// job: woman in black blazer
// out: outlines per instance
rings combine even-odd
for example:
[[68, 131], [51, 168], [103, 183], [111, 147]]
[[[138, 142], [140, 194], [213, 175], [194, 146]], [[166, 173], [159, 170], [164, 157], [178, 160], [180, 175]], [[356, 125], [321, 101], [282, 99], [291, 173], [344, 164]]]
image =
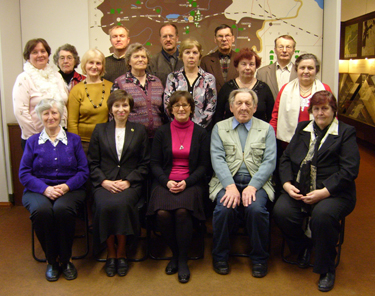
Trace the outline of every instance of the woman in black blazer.
[[[290, 249], [294, 253], [298, 254], [298, 267], [305, 268], [309, 266], [311, 248], [314, 246], [315, 252], [314, 272], [320, 274], [318, 286], [320, 291], [328, 291], [333, 288], [335, 277], [335, 263], [336, 251], [335, 247], [338, 240], [340, 227], [340, 220], [352, 212], [356, 202], [356, 190], [354, 181], [358, 174], [360, 158], [356, 140], [355, 128], [339, 121], [336, 118], [337, 105], [335, 97], [329, 91], [319, 91], [314, 94], [310, 102], [309, 112], [313, 114], [314, 120], [299, 123], [292, 139], [280, 161], [280, 176], [284, 191], [276, 202], [273, 212], [276, 222], [285, 236]], [[302, 227], [303, 220], [311, 214], [311, 219], [309, 224], [312, 236], [312, 241], [307, 237]]]
[[116, 90], [109, 97], [107, 103], [109, 112], [113, 115], [114, 121], [97, 125], [94, 129], [90, 143], [88, 155], [90, 175], [94, 188], [93, 192], [94, 204], [93, 234], [94, 240], [94, 254], [101, 251], [102, 244], [106, 243], [108, 252], [105, 270], [108, 276], [113, 276], [117, 273], [121, 276], [125, 276], [129, 268], [126, 256], [126, 237], [138, 235], [140, 227], [139, 223], [138, 212], [136, 205], [141, 195], [142, 183], [147, 178], [149, 161], [149, 146], [147, 132], [143, 125], [127, 121], [130, 112], [134, 105], [133, 97], [124, 90]]
[[188, 91], [176, 91], [170, 98], [167, 108], [168, 112], [174, 120], [158, 129], [154, 138], [151, 155], [151, 168], [154, 178], [152, 194], [147, 215], [156, 215], [156, 221], [163, 237], [173, 252], [173, 257], [166, 268], [166, 274], [173, 274], [178, 272], [178, 278], [181, 283], [187, 283], [190, 277], [190, 273], [187, 263], [187, 255], [193, 232], [193, 218], [200, 220], [205, 220], [203, 205], [203, 199], [206, 185], [205, 178], [206, 170], [210, 163], [209, 158], [209, 140], [206, 130], [191, 121], [194, 113], [195, 102]]

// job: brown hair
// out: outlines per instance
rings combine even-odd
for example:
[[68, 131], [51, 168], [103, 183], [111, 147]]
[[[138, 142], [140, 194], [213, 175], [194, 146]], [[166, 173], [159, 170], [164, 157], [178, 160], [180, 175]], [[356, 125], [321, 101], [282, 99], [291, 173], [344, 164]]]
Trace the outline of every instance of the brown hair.
[[40, 43], [42, 43], [43, 47], [44, 47], [48, 54], [49, 57], [51, 53], [51, 49], [45, 39], [41, 38], [36, 38], [38, 39], [33, 39], [29, 40], [26, 44], [23, 52], [23, 56], [26, 61], [29, 60], [31, 52], [33, 51], [36, 46]]
[[261, 63], [261, 59], [257, 54], [256, 52], [249, 48], [243, 48], [237, 53], [234, 59], [234, 66], [237, 68], [240, 61], [244, 59], [246, 59], [250, 60], [254, 57], [255, 57], [256, 67], [257, 70], [260, 67]]
[[115, 102], [120, 101], [128, 101], [130, 107], [130, 111], [132, 111], [134, 106], [134, 100], [131, 94], [124, 90], [120, 89], [113, 91], [108, 98], [107, 103], [108, 110], [112, 115], [112, 108]]
[[201, 59], [202, 55], [202, 45], [195, 39], [188, 38], [188, 39], [183, 40], [180, 45], [179, 52], [179, 58], [182, 59], [183, 53], [186, 49], [190, 49], [196, 46], [200, 54], [199, 59]]
[[314, 105], [318, 105], [327, 104], [331, 107], [333, 112], [334, 112], [334, 117], [336, 116], [337, 110], [337, 101], [335, 97], [331, 92], [325, 90], [319, 91], [318, 91], [314, 93], [310, 100], [310, 105], [307, 112], [312, 113], [312, 109]]
[[170, 117], [174, 118], [174, 116], [172, 113], [173, 105], [177, 103], [180, 99], [184, 97], [187, 101], [190, 106], [191, 111], [190, 118], [190, 119], [194, 116], [195, 106], [195, 102], [191, 94], [187, 91], [175, 91], [171, 96], [167, 105], [167, 110], [170, 116]]

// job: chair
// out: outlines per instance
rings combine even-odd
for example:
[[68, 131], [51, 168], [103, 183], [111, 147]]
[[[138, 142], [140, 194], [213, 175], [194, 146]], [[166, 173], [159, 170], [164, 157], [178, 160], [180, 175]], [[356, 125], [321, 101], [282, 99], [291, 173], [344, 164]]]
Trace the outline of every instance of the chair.
[[[336, 258], [335, 267], [339, 266], [341, 254], [341, 248], [344, 241], [345, 225], [345, 216], [340, 222], [340, 226], [339, 239], [336, 246], [337, 250], [337, 254]], [[286, 245], [285, 237], [283, 237], [282, 244], [281, 254], [282, 256], [282, 260], [287, 263], [292, 264], [298, 264], [298, 262], [293, 260], [289, 259], [290, 255], [285, 255], [285, 243]], [[306, 230], [308, 226], [308, 221], [306, 221], [305, 226]], [[310, 267], [313, 267], [314, 265], [310, 263]]]

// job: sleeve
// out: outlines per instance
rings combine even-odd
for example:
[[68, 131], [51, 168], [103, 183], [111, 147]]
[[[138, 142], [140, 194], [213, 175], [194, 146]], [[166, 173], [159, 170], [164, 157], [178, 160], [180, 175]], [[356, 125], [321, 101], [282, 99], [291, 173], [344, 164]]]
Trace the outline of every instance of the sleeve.
[[163, 142], [164, 144], [167, 140], [165, 136], [165, 132], [163, 128], [159, 128], [156, 132], [153, 141], [152, 145], [151, 158], [151, 168], [153, 175], [158, 181], [159, 184], [166, 187], [170, 177], [165, 174], [163, 169], [163, 165], [165, 162], [164, 156], [167, 152], [163, 147]]
[[216, 123], [224, 119], [225, 107], [225, 105], [228, 99], [230, 91], [230, 88], [228, 84], [226, 82], [220, 90], [218, 94], [216, 109], [214, 116], [214, 123]]
[[272, 113], [272, 117], [269, 123], [274, 128], [275, 134], [276, 136], [277, 132], [277, 128], [278, 114], [280, 102], [280, 99], [283, 91], [286, 85], [284, 85], [280, 90], [278, 94], [274, 104]]
[[68, 111], [68, 131], [75, 134], [79, 135], [78, 125], [80, 114], [80, 108], [82, 99], [82, 95], [80, 92], [80, 87], [78, 86], [74, 86], [69, 95], [67, 107]]
[[217, 95], [216, 86], [216, 82], [215, 78], [212, 74], [208, 74], [206, 80], [207, 78], [207, 83], [205, 89], [205, 100], [206, 102], [205, 107], [206, 105], [204, 112], [203, 110], [203, 114], [204, 124], [202, 124], [202, 127], [207, 127], [210, 123], [212, 120], [216, 109]]
[[272, 114], [275, 102], [273, 96], [273, 95], [269, 87], [265, 82], [265, 89], [264, 93], [265, 95], [264, 99], [266, 103], [266, 114], [267, 122], [271, 122], [270, 121], [272, 117]]
[[57, 76], [58, 83], [58, 87], [60, 90], [61, 95], [64, 103], [64, 112], [63, 117], [60, 124], [65, 128], [67, 128], [68, 116], [68, 111], [66, 107], [68, 99], [69, 93], [68, 88], [62, 77], [60, 73], [56, 72], [55, 71], [55, 75]]
[[332, 93], [332, 91], [328, 85], [323, 83], [323, 84], [325, 88], [325, 90], [326, 90]]
[[168, 118], [171, 118], [167, 110], [167, 106], [169, 102], [169, 100], [172, 94], [177, 90], [175, 78], [172, 72], [167, 77], [166, 86], [164, 92], [164, 111]]

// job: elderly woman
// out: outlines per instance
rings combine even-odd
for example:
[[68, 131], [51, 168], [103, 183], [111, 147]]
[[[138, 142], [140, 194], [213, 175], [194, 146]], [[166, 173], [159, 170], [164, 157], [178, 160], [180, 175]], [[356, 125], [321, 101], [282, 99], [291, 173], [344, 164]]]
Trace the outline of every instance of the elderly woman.
[[234, 65], [239, 75], [238, 77], [225, 83], [218, 94], [217, 106], [215, 114], [215, 122], [231, 117], [233, 114], [230, 110], [228, 99], [231, 92], [236, 89], [243, 88], [247, 88], [252, 90], [258, 95], [258, 102], [257, 109], [254, 116], [264, 121], [268, 122], [270, 121], [274, 103], [272, 92], [267, 84], [255, 78], [256, 69], [258, 69], [261, 63], [261, 59], [252, 49], [246, 48], [242, 48], [234, 59]]
[[155, 178], [151, 199], [148, 210], [148, 215], [156, 214], [156, 220], [163, 237], [173, 252], [173, 257], [167, 266], [165, 272], [170, 275], [178, 272], [178, 278], [181, 283], [187, 283], [190, 277], [190, 273], [187, 263], [188, 251], [192, 237], [193, 227], [193, 219], [205, 220], [203, 205], [205, 172], [209, 164], [209, 137], [204, 129], [191, 121], [194, 113], [195, 103], [189, 91], [176, 91], [170, 98], [167, 108], [173, 119], [171, 123], [165, 125], [158, 129], [155, 136], [152, 149], [151, 162], [152, 171]]
[[42, 99], [34, 109], [44, 128], [41, 133], [31, 136], [27, 142], [20, 166], [19, 174], [20, 182], [26, 187], [22, 200], [23, 204], [29, 212], [37, 236], [46, 256], [47, 262], [46, 278], [49, 282], [58, 280], [60, 273], [60, 263], [64, 277], [68, 280], [77, 278], [77, 271], [74, 265], [70, 262], [75, 229], [75, 219], [78, 209], [85, 199], [84, 185], [89, 175], [86, 156], [83, 151], [79, 136], [64, 131], [60, 124], [65, 105], [61, 100], [51, 99]]
[[155, 132], [162, 124], [163, 113], [162, 112], [162, 105], [163, 87], [160, 79], [146, 72], [148, 66], [150, 61], [150, 56], [148, 51], [141, 43], [134, 43], [129, 46], [125, 54], [125, 63], [130, 71], [121, 76], [116, 79], [112, 88], [112, 91], [119, 89], [125, 90], [134, 98], [134, 107], [129, 115], [130, 120], [144, 125], [146, 127], [150, 140], [154, 137]]
[[216, 82], [215, 77], [211, 74], [202, 70], [199, 66], [200, 60], [202, 56], [202, 46], [197, 40], [189, 39], [185, 39], [181, 44], [179, 50], [179, 58], [184, 62], [184, 67], [179, 70], [168, 75], [164, 94], [164, 102], [165, 110], [167, 110], [168, 103], [171, 96], [176, 90], [186, 90], [191, 94], [195, 102], [195, 109], [192, 120], [199, 125], [211, 131], [213, 125], [212, 122], [213, 116], [215, 112], [217, 95], [216, 88]]
[[[354, 128], [336, 119], [337, 105], [336, 99], [329, 91], [318, 91], [312, 96], [308, 110], [313, 117], [312, 121], [300, 122], [290, 143], [282, 156], [280, 164], [280, 175], [284, 191], [277, 201], [273, 210], [275, 220], [285, 236], [292, 252], [298, 255], [298, 267], [305, 268], [309, 266], [311, 246], [315, 248], [314, 272], [320, 274], [318, 286], [320, 291], [328, 291], [333, 288], [335, 277], [335, 263], [336, 251], [335, 247], [338, 240], [340, 227], [339, 221], [352, 212], [356, 202], [356, 190], [354, 181], [358, 174], [360, 158], [356, 140], [356, 133]], [[309, 224], [312, 236], [312, 243], [303, 231], [302, 224], [306, 216], [312, 216]]]
[[110, 96], [107, 103], [108, 109], [114, 120], [107, 123], [99, 124], [95, 127], [91, 140], [88, 156], [90, 169], [90, 175], [94, 188], [93, 192], [94, 206], [93, 232], [94, 238], [94, 253], [101, 251], [101, 244], [107, 243], [107, 259], [105, 267], [106, 274], [111, 277], [117, 274], [124, 277], [128, 271], [129, 267], [126, 257], [126, 237], [139, 235], [139, 224], [137, 204], [142, 192], [142, 184], [148, 175], [149, 153], [149, 144], [146, 130], [143, 125], [128, 121], [129, 114], [134, 106], [133, 97], [124, 90], [116, 90]]
[[82, 72], [88, 77], [73, 88], [69, 95], [68, 106], [68, 131], [76, 134], [81, 137], [83, 147], [86, 154], [87, 152], [92, 133], [97, 123], [104, 123], [108, 121], [108, 109], [106, 103], [111, 91], [112, 84], [113, 83], [102, 78], [105, 71], [105, 58], [103, 53], [96, 49], [90, 49], [83, 55], [81, 64]]
[[[20, 74], [17, 78], [13, 88], [13, 104], [15, 116], [21, 128], [22, 132], [21, 138], [22, 138], [21, 144], [24, 149], [26, 141], [29, 137], [42, 131], [43, 125], [35, 111], [35, 107], [42, 99], [49, 98], [54, 98], [62, 101], [66, 104], [68, 97], [68, 91], [60, 74], [53, 69], [48, 63], [51, 49], [47, 42], [41, 38], [29, 40], [25, 46], [23, 56], [26, 61], [24, 65], [24, 72]], [[66, 127], [67, 112], [65, 106], [61, 121], [62, 126]]]
[[297, 72], [297, 78], [288, 83], [281, 88], [276, 99], [272, 113], [272, 118], [270, 122], [275, 131], [277, 139], [283, 142], [289, 143], [299, 122], [312, 119], [309, 115], [308, 109], [310, 104], [310, 100], [313, 94], [318, 91], [323, 90], [331, 91], [329, 86], [319, 81], [316, 77], [320, 69], [320, 65], [316, 56], [312, 54], [303, 54], [296, 59], [295, 64], [295, 68]]
[[64, 44], [57, 49], [53, 57], [54, 62], [59, 69], [59, 72], [63, 78], [69, 91], [78, 83], [85, 79], [85, 76], [78, 73], [74, 70], [79, 65], [80, 61], [76, 48], [72, 45], [68, 44]]

